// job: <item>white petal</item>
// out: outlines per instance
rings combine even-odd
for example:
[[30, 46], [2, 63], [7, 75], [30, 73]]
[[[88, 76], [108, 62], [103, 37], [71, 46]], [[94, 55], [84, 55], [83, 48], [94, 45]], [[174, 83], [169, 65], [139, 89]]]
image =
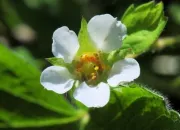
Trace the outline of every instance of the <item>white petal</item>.
[[71, 77], [71, 75], [68, 70], [64, 67], [56, 66], [52, 66], [47, 68], [42, 72], [40, 79], [41, 84], [48, 90], [51, 90], [59, 94], [62, 94], [66, 92], [72, 88], [73, 86], [74, 81]]
[[110, 97], [110, 90], [109, 85], [101, 82], [102, 83], [100, 83], [96, 86], [89, 86], [84, 82], [80, 84], [80, 85], [75, 91], [73, 95], [75, 99], [79, 101], [88, 107], [101, 107], [105, 106], [108, 102]]
[[73, 31], [69, 30], [69, 28], [64, 26], [60, 28], [59, 28], [53, 33], [53, 37], [52, 52], [53, 53], [55, 57], [62, 58], [63, 58], [66, 63], [71, 63], [79, 48], [79, 44], [77, 36]]
[[126, 31], [126, 26], [119, 21], [117, 21], [117, 18], [115, 18], [108, 14], [103, 14], [105, 15], [99, 15], [95, 16], [89, 21], [88, 26], [88, 32], [91, 39], [95, 45], [98, 49], [104, 52], [109, 52], [117, 49], [121, 47], [121, 45], [122, 41], [126, 34], [127, 30]]
[[129, 82], [134, 80], [135, 79], [139, 77], [140, 73], [140, 68], [138, 63], [135, 59], [131, 58], [126, 58], [126, 59], [116, 62], [113, 66], [110, 73], [107, 81], [109, 85], [112, 85], [110, 86], [115, 87], [120, 84], [125, 82]]

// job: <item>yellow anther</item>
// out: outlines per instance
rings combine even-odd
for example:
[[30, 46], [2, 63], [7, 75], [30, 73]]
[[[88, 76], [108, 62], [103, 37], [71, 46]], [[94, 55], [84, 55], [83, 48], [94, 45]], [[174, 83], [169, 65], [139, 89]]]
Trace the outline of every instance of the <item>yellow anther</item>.
[[96, 76], [95, 75], [91, 77], [92, 80], [96, 79]]
[[93, 76], [97, 75], [95, 73], [91, 73], [92, 77]]
[[87, 54], [83, 54], [81, 58], [84, 60], [87, 58]]
[[96, 70], [99, 70], [99, 68], [100, 67], [96, 66], [95, 65], [94, 70], [98, 71]]

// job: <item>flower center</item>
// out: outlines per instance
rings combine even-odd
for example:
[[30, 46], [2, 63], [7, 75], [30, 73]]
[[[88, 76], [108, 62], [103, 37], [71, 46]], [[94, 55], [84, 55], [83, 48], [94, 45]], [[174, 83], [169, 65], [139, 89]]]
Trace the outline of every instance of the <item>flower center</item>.
[[75, 74], [77, 79], [81, 81], [86, 81], [87, 84], [96, 84], [100, 81], [104, 79], [104, 74], [105, 74], [107, 70], [107, 66], [105, 65], [101, 56], [100, 53], [86, 53], [82, 55], [75, 61]]

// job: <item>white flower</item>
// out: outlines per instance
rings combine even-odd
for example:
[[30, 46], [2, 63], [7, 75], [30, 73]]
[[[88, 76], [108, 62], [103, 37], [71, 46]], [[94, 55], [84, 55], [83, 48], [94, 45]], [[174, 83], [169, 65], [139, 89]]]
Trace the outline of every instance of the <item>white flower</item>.
[[122, 40], [126, 35], [126, 28], [124, 24], [123, 24], [115, 18], [108, 14], [103, 15], [98, 15], [92, 18], [89, 22], [87, 28], [90, 39], [98, 51], [95, 53], [91, 53], [85, 52], [79, 59], [75, 58], [78, 50], [80, 46], [78, 40], [77, 35], [66, 27], [59, 28], [54, 32], [53, 37], [52, 51], [55, 57], [64, 59], [66, 63], [73, 63], [74, 66], [74, 70], [69, 71], [66, 67], [56, 66], [51, 66], [45, 69], [42, 73], [40, 79], [41, 84], [48, 90], [51, 90], [57, 93], [62, 94], [70, 90], [77, 79], [80, 81], [80, 85], [76, 88], [73, 95], [75, 99], [79, 101], [88, 107], [101, 107], [105, 106], [108, 102], [110, 97], [110, 86], [115, 87], [122, 83], [132, 81], [137, 78], [140, 74], [140, 70], [138, 62], [135, 59], [129, 58], [124, 59], [117, 62], [112, 66], [107, 66], [99, 53], [99, 51], [106, 53], [108, 53], [121, 47]]

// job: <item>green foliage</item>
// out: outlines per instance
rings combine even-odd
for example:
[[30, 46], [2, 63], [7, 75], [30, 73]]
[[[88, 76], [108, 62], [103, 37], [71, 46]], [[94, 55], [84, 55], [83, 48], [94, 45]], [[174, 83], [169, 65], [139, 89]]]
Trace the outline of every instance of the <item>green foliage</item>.
[[0, 81], [1, 83], [0, 88], [1, 96], [0, 105], [1, 103], [0, 112], [0, 118], [3, 122], [3, 127], [13, 127], [17, 128], [22, 127], [32, 127], [49, 126], [54, 125], [65, 124], [76, 121], [80, 119], [84, 112], [77, 111], [73, 106], [68, 103], [62, 95], [58, 95], [53, 92], [45, 90], [40, 84], [39, 77], [40, 79], [40, 71], [38, 70], [24, 59], [16, 55], [17, 54], [6, 48], [0, 43], [0, 66], [1, 70]]
[[176, 24], [180, 25], [180, 4], [176, 3], [172, 3], [169, 7], [169, 12], [174, 22], [175, 20]]
[[159, 36], [163, 30], [166, 24], [167, 20], [168, 19], [164, 16], [163, 9], [163, 3], [161, 2], [157, 4], [156, 5], [154, 1], [135, 7], [136, 6], [132, 5], [127, 9], [122, 18], [122, 23], [126, 24], [128, 36], [124, 39], [122, 48], [120, 50], [120, 57], [124, 57], [131, 54], [136, 55], [138, 55], [148, 50], [149, 48]]
[[58, 13], [59, 5], [61, 6], [61, 2], [63, 1], [53, 0], [23, 0], [24, 2], [29, 8], [34, 9], [39, 9], [44, 7], [45, 6], [46, 6], [46, 10], [50, 10], [48, 11], [53, 14], [53, 15], [57, 13]]
[[32, 55], [30, 51], [24, 47], [18, 47], [14, 49], [16, 54], [21, 58], [22, 58], [32, 65], [38, 68], [42, 68], [43, 64], [44, 65], [42, 61], [40, 60], [35, 60]]
[[91, 115], [91, 121], [88, 127], [89, 130], [93, 129], [112, 130], [121, 130], [119, 129], [126, 130], [174, 130], [179, 128], [178, 125], [180, 125], [179, 120], [180, 122], [180, 117], [178, 113], [173, 111], [168, 108], [164, 98], [160, 95], [153, 92], [149, 90], [148, 89], [136, 84], [131, 84], [127, 87], [122, 87], [122, 86], [115, 88], [111, 91], [111, 98], [109, 103], [103, 108], [97, 109], [93, 109], [90, 111]]
[[[17, 12], [14, 8], [10, 3], [10, 2], [6, 0], [2, 0], [1, 2], [0, 0], [0, 7], [2, 8], [0, 8], [4, 14], [1, 15], [4, 15], [4, 20], [8, 26], [12, 28], [16, 26], [14, 25], [20, 24], [22, 21]], [[10, 16], [12, 17], [7, 17]]]

